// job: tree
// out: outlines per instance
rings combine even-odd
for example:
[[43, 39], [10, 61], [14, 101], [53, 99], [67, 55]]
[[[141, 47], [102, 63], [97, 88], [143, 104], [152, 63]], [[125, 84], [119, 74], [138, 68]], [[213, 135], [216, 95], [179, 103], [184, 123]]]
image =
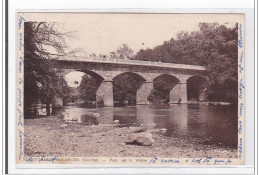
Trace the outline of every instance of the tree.
[[34, 22], [25, 22], [24, 29], [24, 59], [25, 63], [24, 70], [24, 76], [25, 78], [24, 83], [25, 95], [24, 93], [25, 109], [26, 113], [31, 106], [31, 105], [38, 102], [46, 104], [47, 113], [49, 113], [49, 106], [54, 100], [57, 96], [61, 97], [65, 97], [71, 91], [68, 87], [66, 82], [60, 74], [60, 70], [54, 68], [51, 62], [52, 59], [57, 59], [64, 56], [74, 55], [78, 51], [76, 50], [67, 51], [69, 48], [66, 43], [66, 37], [73, 37], [73, 32], [69, 32], [65, 33], [59, 31], [59, 25], [56, 23]]
[[[237, 45], [237, 36], [238, 34], [237, 25], [231, 28], [224, 25], [220, 25], [216, 23], [199, 23], [199, 31], [190, 32], [190, 33], [183, 31], [177, 34], [177, 37], [164, 41], [162, 45], [157, 46], [152, 49], [141, 50], [133, 57], [133, 50], [129, 48], [126, 44], [123, 44], [117, 51], [111, 52], [109, 57], [112, 59], [133, 59], [147, 61], [167, 62], [180, 64], [203, 65], [207, 67], [209, 84], [208, 84], [206, 93], [209, 99], [213, 101], [227, 101], [235, 103], [237, 100], [237, 86], [238, 82], [237, 77], [237, 60], [238, 56]], [[139, 86], [138, 81], [131, 76], [124, 74], [123, 76], [119, 76], [114, 79], [114, 97], [115, 101], [121, 101], [128, 100], [133, 101], [135, 100], [136, 92]], [[150, 97], [152, 101], [166, 102], [169, 101], [169, 91], [173, 85], [171, 79], [168, 78], [164, 79], [158, 80], [159, 83], [154, 83], [154, 90]], [[84, 87], [87, 91], [89, 85], [91, 90], [98, 87], [93, 87], [89, 84]], [[127, 84], [131, 84], [131, 86], [124, 86]]]
[[111, 53], [110, 51], [110, 58], [113, 59], [117, 59], [118, 58], [118, 54], [117, 56], [116, 52], [112, 51]]
[[132, 74], [125, 73], [118, 76], [113, 79], [113, 91], [114, 99], [115, 101], [119, 101], [123, 105], [125, 100], [126, 101], [130, 104], [132, 105], [136, 104], [136, 95], [137, 91], [141, 86], [143, 84], [144, 80], [139, 77]]
[[199, 31], [195, 31], [190, 33], [185, 32], [181, 32], [178, 34], [176, 39], [172, 38], [168, 41], [166, 41], [161, 45], [157, 46], [153, 49], [141, 50], [136, 54], [135, 59], [149, 61], [159, 61], [173, 63], [203, 65], [207, 67], [209, 80], [207, 92], [209, 100], [236, 102], [237, 100], [237, 86], [238, 82], [237, 77], [237, 61], [238, 57], [237, 42], [237, 34], [238, 36], [237, 24], [234, 28], [229, 28], [224, 25], [220, 25], [216, 23], [199, 23]]
[[114, 52], [110, 52], [110, 58], [115, 59], [123, 59], [127, 60], [128, 59], [132, 59], [134, 55], [134, 51], [126, 44], [124, 44], [115, 51], [117, 52], [112, 51]]
[[96, 99], [96, 92], [102, 81], [97, 80], [94, 78], [86, 74], [82, 77], [82, 81], [80, 83], [79, 87], [78, 87], [80, 95], [80, 96], [83, 100], [90, 101], [95, 101]]
[[168, 104], [170, 101], [170, 91], [175, 87], [178, 82], [178, 80], [170, 75], [163, 75], [156, 78], [155, 78], [154, 82], [154, 86], [153, 90], [148, 98], [148, 100], [156, 104]]
[[237, 25], [233, 28], [228, 28], [224, 25], [212, 24], [200, 23], [200, 33], [202, 37], [201, 42], [203, 47], [202, 52], [198, 55], [207, 55], [201, 59], [201, 63], [207, 66], [209, 72], [208, 74], [209, 80], [208, 93], [209, 99], [219, 101], [228, 101], [236, 103], [237, 101], [237, 93], [238, 95], [237, 87], [238, 81], [237, 77], [238, 63], [237, 36], [238, 34]]

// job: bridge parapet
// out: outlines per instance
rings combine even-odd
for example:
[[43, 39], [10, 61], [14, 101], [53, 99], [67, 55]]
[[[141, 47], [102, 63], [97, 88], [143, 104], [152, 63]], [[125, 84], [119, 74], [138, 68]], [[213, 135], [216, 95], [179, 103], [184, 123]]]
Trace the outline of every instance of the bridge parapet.
[[137, 60], [133, 60], [115, 59], [108, 58], [92, 57], [77, 57], [73, 60], [67, 59], [60, 59], [58, 60], [65, 61], [77, 61], [89, 63], [102, 63], [111, 64], [128, 65], [145, 66], [166, 68], [185, 69], [194, 70], [198, 70], [202, 71], [206, 70], [205, 66], [194, 65], [182, 64], [167, 63], [161, 62], [143, 61]]

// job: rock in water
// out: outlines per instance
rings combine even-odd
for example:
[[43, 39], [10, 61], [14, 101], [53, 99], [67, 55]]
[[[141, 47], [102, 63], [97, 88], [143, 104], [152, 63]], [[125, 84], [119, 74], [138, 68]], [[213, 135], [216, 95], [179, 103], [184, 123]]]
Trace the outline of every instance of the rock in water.
[[152, 134], [148, 132], [142, 132], [140, 133], [133, 133], [129, 135], [127, 143], [135, 144], [140, 145], [146, 146], [150, 146], [154, 143], [154, 139], [152, 138]]
[[71, 119], [71, 121], [77, 121], [78, 120], [78, 116], [72, 116]]
[[166, 133], [167, 131], [167, 129], [165, 128], [163, 128], [161, 129], [162, 133]]
[[96, 118], [100, 117], [100, 114], [98, 113], [93, 113], [93, 117], [97, 117]]
[[71, 120], [70, 119], [70, 118], [67, 114], [65, 117], [64, 115], [64, 120], [67, 121]]
[[68, 127], [68, 125], [67, 124], [63, 124], [59, 127], [64, 128]]
[[119, 120], [115, 120], [114, 119], [113, 124], [119, 124]]

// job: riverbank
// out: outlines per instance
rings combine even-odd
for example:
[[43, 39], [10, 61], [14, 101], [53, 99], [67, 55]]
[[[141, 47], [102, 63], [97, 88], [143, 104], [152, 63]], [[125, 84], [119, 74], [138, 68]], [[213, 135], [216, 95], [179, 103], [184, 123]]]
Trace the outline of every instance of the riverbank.
[[220, 106], [224, 106], [233, 105], [233, 103], [227, 102], [217, 102], [207, 101], [203, 102], [193, 101], [188, 101], [187, 104], [198, 104], [205, 105], [210, 106], [208, 105], [214, 106], [218, 106], [216, 105]]
[[[58, 117], [52, 116], [47, 117], [31, 119], [25, 119], [25, 156], [53, 156], [76, 157], [153, 157], [191, 157], [189, 158], [198, 157], [204, 157], [208, 156], [213, 157], [219, 157], [223, 158], [226, 157], [235, 158], [237, 155], [236, 149], [216, 147], [218, 146], [197, 144], [177, 138], [164, 136], [161, 130], [157, 129], [151, 129], [143, 127], [124, 127], [117, 124], [109, 124], [89, 125], [74, 123], [67, 123]], [[154, 143], [150, 146], [141, 146], [133, 144], [127, 144], [128, 138], [130, 134], [137, 130], [147, 130], [151, 133], [154, 140]]]

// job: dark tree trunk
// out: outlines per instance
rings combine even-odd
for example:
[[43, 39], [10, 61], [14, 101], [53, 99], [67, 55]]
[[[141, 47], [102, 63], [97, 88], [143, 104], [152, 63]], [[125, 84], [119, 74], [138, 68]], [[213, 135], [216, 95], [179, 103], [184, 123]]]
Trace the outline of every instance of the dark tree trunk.
[[46, 109], [47, 115], [51, 115], [51, 110], [50, 105], [51, 105], [48, 101], [46, 104]]

